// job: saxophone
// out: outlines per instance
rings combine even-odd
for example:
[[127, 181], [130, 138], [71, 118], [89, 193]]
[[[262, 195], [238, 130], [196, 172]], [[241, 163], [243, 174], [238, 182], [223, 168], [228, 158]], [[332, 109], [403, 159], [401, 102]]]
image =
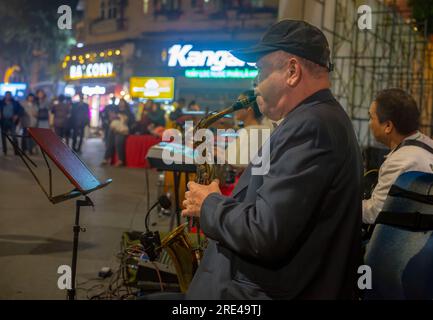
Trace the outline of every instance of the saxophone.
[[[197, 247], [193, 246], [187, 232], [187, 227], [189, 222], [182, 224], [169, 233], [161, 242], [161, 249], [165, 249], [172, 261], [175, 267], [181, 292], [186, 292], [191, 282], [201, 260], [205, 246], [201, 243], [199, 219], [193, 219], [197, 228]], [[201, 119], [197, 125], [193, 128], [193, 136], [199, 130], [208, 128], [217, 121], [225, 116], [241, 109], [247, 108], [257, 100], [252, 89], [240, 99], [236, 101], [233, 105], [217, 113], [208, 116]], [[207, 163], [197, 165], [195, 182], [205, 185], [210, 184], [216, 178], [221, 176], [221, 166]], [[196, 149], [200, 142], [195, 142], [192, 148]]]

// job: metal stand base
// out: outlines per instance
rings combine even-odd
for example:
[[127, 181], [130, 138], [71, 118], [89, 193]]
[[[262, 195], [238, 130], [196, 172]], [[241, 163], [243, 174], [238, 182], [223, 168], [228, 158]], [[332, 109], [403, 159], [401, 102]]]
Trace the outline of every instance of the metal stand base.
[[85, 232], [86, 230], [85, 228], [81, 228], [79, 224], [80, 212], [80, 207], [90, 207], [88, 206], [95, 207], [92, 201], [87, 195], [84, 200], [76, 200], [76, 210], [75, 223], [73, 227], [73, 235], [74, 233], [73, 242], [73, 250], [71, 270], [72, 273], [71, 278], [71, 289], [68, 289], [67, 294], [67, 300], [75, 300], [76, 296], [76, 274], [77, 264], [78, 252], [79, 232]]

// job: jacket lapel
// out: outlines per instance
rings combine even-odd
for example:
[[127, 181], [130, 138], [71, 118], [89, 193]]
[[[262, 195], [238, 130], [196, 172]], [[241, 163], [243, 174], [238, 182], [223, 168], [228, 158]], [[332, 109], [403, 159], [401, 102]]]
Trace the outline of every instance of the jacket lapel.
[[234, 189], [232, 193], [232, 197], [235, 197], [246, 188], [248, 187], [251, 175], [251, 163], [244, 171], [240, 178], [239, 179], [237, 184]]

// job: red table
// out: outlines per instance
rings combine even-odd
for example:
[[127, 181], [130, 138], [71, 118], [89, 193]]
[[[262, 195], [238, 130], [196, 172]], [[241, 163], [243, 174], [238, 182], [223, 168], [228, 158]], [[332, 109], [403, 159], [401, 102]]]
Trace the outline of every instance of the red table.
[[132, 168], [150, 168], [146, 158], [148, 151], [152, 146], [161, 142], [161, 138], [150, 135], [128, 135], [125, 145], [126, 166]]

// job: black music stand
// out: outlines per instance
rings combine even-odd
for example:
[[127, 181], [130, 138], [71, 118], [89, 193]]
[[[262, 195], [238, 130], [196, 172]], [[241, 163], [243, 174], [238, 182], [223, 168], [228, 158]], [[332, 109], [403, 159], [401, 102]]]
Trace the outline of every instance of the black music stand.
[[[73, 227], [73, 242], [71, 287], [68, 291], [67, 299], [74, 300], [76, 296], [76, 285], [75, 281], [77, 265], [79, 232], [86, 230], [81, 228], [79, 224], [80, 210], [81, 207], [94, 206], [93, 202], [88, 196], [91, 192], [105, 187], [112, 182], [112, 179], [108, 179], [102, 184], [84, 163], [51, 129], [33, 128], [29, 128], [28, 133], [39, 146], [47, 167], [49, 176], [49, 191], [46, 190], [33, 170], [31, 166], [37, 167], [38, 166], [28, 157], [24, 153], [13, 141], [7, 134], [6, 136], [9, 141], [14, 147], [36, 181], [51, 203], [56, 204], [61, 202], [79, 197], [84, 196], [84, 199], [76, 201], [75, 219], [75, 223]], [[48, 156], [75, 188], [68, 193], [53, 196], [52, 189], [52, 171], [46, 156]]]

